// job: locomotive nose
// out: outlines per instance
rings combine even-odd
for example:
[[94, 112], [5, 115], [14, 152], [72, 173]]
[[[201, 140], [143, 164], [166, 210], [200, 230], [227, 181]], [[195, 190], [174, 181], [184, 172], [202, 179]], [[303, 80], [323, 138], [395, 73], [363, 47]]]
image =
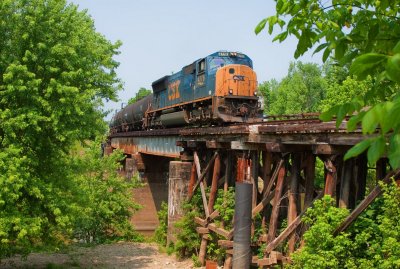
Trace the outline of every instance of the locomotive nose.
[[250, 67], [245, 65], [234, 64], [225, 66], [219, 69], [216, 74], [216, 96], [228, 96], [226, 95], [235, 96], [255, 96], [257, 85], [257, 81], [256, 74]]

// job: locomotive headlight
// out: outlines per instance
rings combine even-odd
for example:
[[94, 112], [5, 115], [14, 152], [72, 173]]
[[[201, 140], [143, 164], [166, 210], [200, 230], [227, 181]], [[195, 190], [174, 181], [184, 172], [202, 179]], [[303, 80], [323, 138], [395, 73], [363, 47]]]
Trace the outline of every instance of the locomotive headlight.
[[256, 90], [254, 93], [254, 96], [258, 96], [256, 95], [258, 94]]
[[230, 96], [231, 95], [233, 94], [233, 90], [231, 88], [229, 91]]

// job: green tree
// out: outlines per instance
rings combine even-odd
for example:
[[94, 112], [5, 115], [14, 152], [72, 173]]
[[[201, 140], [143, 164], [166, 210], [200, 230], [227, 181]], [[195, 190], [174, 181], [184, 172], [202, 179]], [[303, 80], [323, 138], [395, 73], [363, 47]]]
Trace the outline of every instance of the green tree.
[[258, 85], [258, 90], [261, 94], [263, 98], [263, 105], [264, 105], [263, 109], [265, 114], [269, 115], [270, 113], [272, 104], [274, 104], [276, 100], [276, 91], [279, 85], [278, 81], [276, 79], [272, 79], [270, 80], [262, 83]]
[[[274, 26], [279, 25], [282, 30], [274, 37], [274, 41], [283, 42], [289, 35], [293, 35], [299, 40], [294, 55], [296, 59], [318, 44], [314, 52], [324, 51], [322, 57], [325, 62], [331, 55], [340, 65], [351, 65], [350, 70], [360, 80], [364, 80], [369, 74], [373, 81], [373, 87], [363, 96], [354, 99], [346, 104], [335, 106], [320, 117], [325, 120], [331, 119], [333, 115], [337, 115], [337, 125], [341, 122], [346, 115], [352, 115], [355, 111], [360, 112], [349, 121], [348, 126], [349, 131], [356, 129], [357, 123], [361, 122], [363, 134], [373, 134], [379, 125], [380, 136], [362, 141], [348, 152], [344, 158], [353, 157], [368, 149], [368, 160], [372, 164], [385, 154], [388, 156], [391, 166], [395, 168], [400, 167], [400, 100], [399, 93], [400, 73], [400, 19], [399, 15], [400, 7], [399, 0], [390, 1], [386, 0], [336, 0], [330, 1], [308, 0], [276, 0], [276, 14], [261, 21], [254, 30], [257, 34], [263, 30], [268, 23], [269, 35], [274, 31]], [[368, 105], [368, 110], [360, 111]]]
[[68, 152], [77, 141], [84, 141], [104, 132], [106, 128], [101, 107], [103, 98], [115, 100], [121, 85], [115, 73], [118, 63], [112, 59], [118, 52], [119, 42], [112, 44], [96, 31], [92, 20], [87, 13], [78, 11], [76, 6], [63, 0], [2, 0], [0, 4], [0, 257], [11, 255], [16, 252], [28, 252], [34, 247], [65, 242], [72, 232], [74, 216], [69, 215], [74, 198], [75, 183], [67, 178], [71, 175]]
[[121, 166], [121, 162], [124, 158], [122, 152], [116, 151], [112, 154], [108, 156], [100, 156], [100, 142], [93, 142], [86, 145], [80, 146], [71, 152], [70, 159], [71, 174], [68, 179], [72, 182], [74, 187], [73, 204], [71, 204], [71, 216], [73, 216], [73, 234], [75, 238], [82, 239], [86, 242], [103, 242], [108, 240], [121, 239], [125, 239], [139, 241], [142, 239], [134, 230], [129, 221], [133, 213], [140, 208], [138, 204], [134, 203], [132, 199], [132, 188], [139, 186], [138, 175], [134, 176], [132, 180], [128, 181], [117, 173]]
[[334, 64], [331, 60], [324, 65], [325, 78], [327, 82], [326, 97], [321, 102], [319, 107], [319, 111], [323, 112], [327, 111], [333, 107], [339, 105], [341, 105], [352, 102], [352, 100], [356, 97], [365, 95], [372, 87], [374, 85], [370, 76], [363, 81], [359, 81], [349, 74], [348, 69]]
[[128, 102], [128, 104], [130, 104], [134, 103], [147, 96], [151, 94], [152, 92], [152, 91], [145, 88], [141, 87], [136, 94], [135, 97], [130, 98]]
[[[270, 83], [262, 86], [262, 92], [268, 94], [266, 98], [268, 103], [267, 108], [269, 113], [274, 115], [300, 113], [314, 112], [318, 111], [320, 101], [325, 98], [326, 83], [322, 73], [321, 69], [317, 64], [297, 62], [295, 63], [291, 63], [288, 71], [288, 75], [276, 86]], [[267, 86], [265, 91], [264, 88]]]

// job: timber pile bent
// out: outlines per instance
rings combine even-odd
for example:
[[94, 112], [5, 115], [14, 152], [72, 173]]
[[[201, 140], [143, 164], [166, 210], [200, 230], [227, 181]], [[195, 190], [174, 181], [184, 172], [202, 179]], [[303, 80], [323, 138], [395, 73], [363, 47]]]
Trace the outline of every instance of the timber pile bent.
[[[290, 262], [290, 256], [302, 243], [302, 236], [306, 229], [302, 223], [301, 218], [308, 207], [312, 206], [315, 200], [325, 195], [330, 195], [336, 199], [337, 206], [351, 209], [355, 209], [348, 219], [338, 228], [337, 233], [346, 229], [362, 211], [380, 194], [379, 186], [366, 196], [367, 169], [376, 169], [376, 179], [388, 181], [388, 177], [394, 175], [398, 180], [399, 174], [391, 172], [386, 158], [379, 159], [374, 168], [368, 168], [366, 154], [344, 161], [343, 157], [347, 150], [365, 138], [360, 129], [350, 132], [346, 132], [346, 121], [336, 128], [336, 122], [321, 122], [315, 114], [294, 116], [257, 123], [242, 123], [225, 126], [196, 128], [190, 127], [116, 133], [109, 136], [108, 153], [117, 147], [123, 149], [129, 160], [139, 154], [145, 156], [156, 155], [175, 158], [169, 165], [169, 188], [168, 192], [169, 214], [169, 240], [174, 241], [173, 223], [184, 213], [179, 209], [184, 200], [190, 199], [199, 187], [201, 193], [203, 206], [202, 217], [196, 218], [197, 231], [202, 239], [199, 256], [200, 260], [204, 265], [210, 232], [216, 234], [221, 238], [217, 243], [226, 250], [225, 266], [253, 264], [262, 267]], [[220, 214], [214, 207], [218, 188], [227, 192], [229, 187], [234, 187], [236, 196], [234, 228], [227, 230], [216, 221]], [[178, 150], [173, 154], [164, 153], [162, 146], [153, 152], [147, 151], [155, 140], [166, 141], [170, 139]], [[321, 183], [316, 182], [316, 161], [323, 163], [324, 175]], [[139, 162], [138, 169], [153, 169], [154, 163], [143, 165]], [[145, 138], [146, 150], [142, 150], [138, 145]], [[283, 222], [287, 222], [286, 228], [282, 228]], [[263, 233], [255, 235], [256, 230]]]

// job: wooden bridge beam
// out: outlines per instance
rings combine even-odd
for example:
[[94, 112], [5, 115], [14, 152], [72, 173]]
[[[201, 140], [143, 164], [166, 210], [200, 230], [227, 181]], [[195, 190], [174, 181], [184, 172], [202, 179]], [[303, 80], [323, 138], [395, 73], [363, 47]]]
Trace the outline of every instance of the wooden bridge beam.
[[282, 193], [284, 182], [286, 175], [286, 169], [285, 164], [281, 165], [278, 171], [278, 175], [277, 182], [275, 190], [275, 194], [273, 202], [273, 206], [270, 221], [268, 234], [267, 238], [267, 242], [271, 242], [275, 237], [277, 229], [278, 223], [279, 212]]
[[324, 194], [326, 195], [330, 195], [331, 197], [335, 197], [337, 180], [337, 168], [334, 163], [332, 157], [326, 159], [324, 163], [325, 165], [325, 173], [326, 171], [325, 180], [325, 185]]
[[[289, 193], [288, 197], [289, 201], [288, 216], [288, 226], [296, 219], [297, 215], [298, 191], [300, 175], [301, 158], [300, 154], [293, 153], [292, 156], [292, 160], [291, 173], [289, 185]], [[293, 253], [295, 249], [296, 235], [294, 232], [289, 239], [288, 250], [289, 253]]]

